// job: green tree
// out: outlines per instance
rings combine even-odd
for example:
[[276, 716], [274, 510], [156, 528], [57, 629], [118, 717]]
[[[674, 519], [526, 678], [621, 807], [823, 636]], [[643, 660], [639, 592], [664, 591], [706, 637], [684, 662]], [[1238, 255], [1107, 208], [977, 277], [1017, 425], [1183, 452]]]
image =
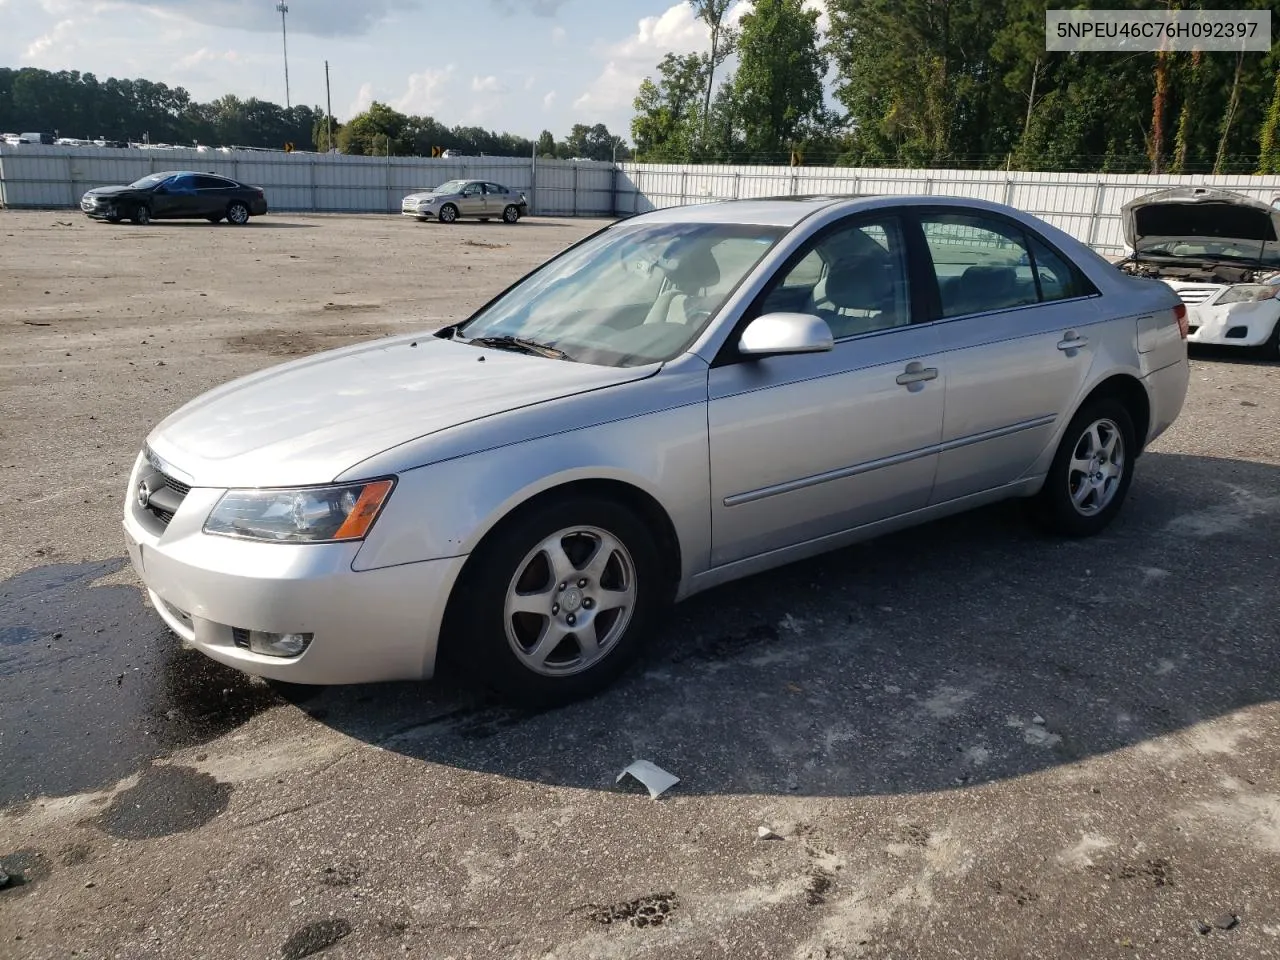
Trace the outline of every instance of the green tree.
[[668, 53], [658, 66], [658, 81], [648, 78], [643, 81], [633, 104], [636, 114], [632, 121], [631, 132], [638, 155], [645, 160], [660, 162], [675, 162], [692, 158], [698, 127], [698, 102], [706, 69], [707, 57], [697, 53], [680, 56]]
[[706, 141], [708, 134], [708, 128], [711, 118], [712, 97], [714, 89], [715, 72], [733, 52], [737, 37], [736, 32], [724, 22], [733, 0], [688, 0], [696, 15], [709, 29], [712, 50], [706, 60], [706, 75], [702, 115], [701, 140]]
[[823, 100], [823, 79], [827, 67], [825, 56], [819, 47], [818, 12], [804, 8], [802, 0], [757, 0], [752, 11], [743, 17], [738, 49], [739, 65], [734, 80], [733, 95], [742, 118], [746, 148], [761, 159], [776, 158], [819, 132], [826, 118]]

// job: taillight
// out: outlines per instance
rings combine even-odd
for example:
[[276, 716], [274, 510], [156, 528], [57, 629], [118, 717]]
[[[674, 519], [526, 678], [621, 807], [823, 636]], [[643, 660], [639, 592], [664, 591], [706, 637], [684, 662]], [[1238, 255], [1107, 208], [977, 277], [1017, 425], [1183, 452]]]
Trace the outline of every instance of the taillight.
[[1178, 328], [1180, 336], [1184, 340], [1188, 337], [1189, 331], [1189, 326], [1187, 318], [1187, 306], [1183, 303], [1179, 303], [1173, 308], [1173, 312]]

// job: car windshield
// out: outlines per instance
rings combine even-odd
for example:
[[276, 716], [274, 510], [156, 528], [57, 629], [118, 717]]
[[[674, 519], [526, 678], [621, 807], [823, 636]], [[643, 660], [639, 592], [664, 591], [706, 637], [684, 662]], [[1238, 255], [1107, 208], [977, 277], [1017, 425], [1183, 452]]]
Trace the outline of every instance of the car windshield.
[[1140, 240], [1137, 249], [1138, 254], [1195, 259], [1216, 259], [1239, 260], [1271, 266], [1280, 266], [1280, 243], [1272, 241], [1186, 237], [1182, 238], [1154, 238], [1150, 240]]
[[451, 180], [431, 189], [431, 192], [439, 194], [450, 194], [460, 192], [464, 185], [470, 181], [460, 180]]
[[606, 230], [539, 269], [459, 328], [456, 335], [465, 339], [516, 337], [557, 349], [570, 360], [616, 366], [631, 366], [664, 361], [676, 356], [694, 342], [731, 293], [786, 231], [779, 227], [722, 223], [652, 223], [625, 225]]
[[135, 181], [129, 185], [132, 188], [143, 189], [151, 187], [169, 178], [173, 174], [165, 172], [152, 174]]

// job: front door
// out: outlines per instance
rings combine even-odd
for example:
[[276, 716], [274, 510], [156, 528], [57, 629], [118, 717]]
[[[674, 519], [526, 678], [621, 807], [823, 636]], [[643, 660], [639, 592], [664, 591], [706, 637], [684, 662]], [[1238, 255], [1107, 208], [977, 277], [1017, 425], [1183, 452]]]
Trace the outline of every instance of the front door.
[[469, 216], [483, 215], [486, 211], [483, 186], [479, 181], [468, 184], [463, 188], [460, 201], [460, 212]]
[[895, 217], [873, 215], [846, 220], [821, 232], [784, 265], [747, 315], [786, 311], [817, 314], [829, 324], [837, 343], [830, 352], [759, 359], [731, 357], [719, 360], [709, 374], [709, 417], [713, 539], [712, 566], [731, 563], [926, 507], [933, 483], [944, 410], [945, 376], [926, 327], [914, 324], [902, 227]]
[[946, 408], [933, 502], [940, 503], [1007, 485], [1023, 478], [1054, 437], [1062, 416], [1069, 415], [1088, 375], [1096, 347], [1089, 340], [1091, 285], [1071, 264], [1019, 224], [993, 215], [939, 211], [922, 213], [920, 221], [938, 284], [941, 318], [936, 324], [936, 349], [942, 351], [948, 377]]
[[153, 192], [151, 213], [154, 218], [176, 218], [192, 216], [198, 208], [199, 202], [194, 176], [190, 174], [180, 174], [168, 179]]

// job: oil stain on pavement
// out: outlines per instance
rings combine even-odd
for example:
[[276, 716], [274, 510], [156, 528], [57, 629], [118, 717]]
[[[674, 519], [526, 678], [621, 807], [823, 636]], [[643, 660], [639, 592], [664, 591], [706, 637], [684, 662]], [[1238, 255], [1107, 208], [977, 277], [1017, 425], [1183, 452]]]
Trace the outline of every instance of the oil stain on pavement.
[[125, 567], [122, 559], [40, 566], [0, 582], [0, 771], [0, 808], [41, 795], [68, 795], [109, 785], [174, 749], [210, 741], [283, 700], [269, 686], [223, 666], [182, 645], [144, 602], [142, 592], [133, 585], [94, 585]]

